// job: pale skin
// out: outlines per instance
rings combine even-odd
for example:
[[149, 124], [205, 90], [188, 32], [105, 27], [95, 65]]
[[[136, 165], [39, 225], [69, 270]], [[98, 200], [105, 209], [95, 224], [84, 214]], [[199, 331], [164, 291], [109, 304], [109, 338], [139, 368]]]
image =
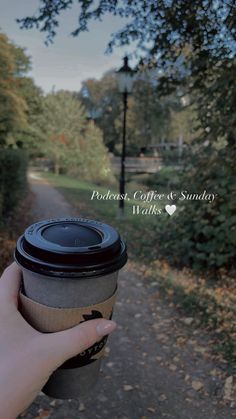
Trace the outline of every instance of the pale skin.
[[21, 279], [21, 272], [16, 263], [12, 263], [4, 272], [0, 280], [0, 419], [14, 419], [30, 405], [47, 381], [52, 372], [68, 359], [83, 351], [101, 339], [101, 337], [110, 333], [116, 328], [116, 323], [112, 321], [103, 319], [90, 320], [70, 329], [60, 332], [48, 334], [44, 334], [37, 331], [26, 322], [18, 310], [18, 296]]

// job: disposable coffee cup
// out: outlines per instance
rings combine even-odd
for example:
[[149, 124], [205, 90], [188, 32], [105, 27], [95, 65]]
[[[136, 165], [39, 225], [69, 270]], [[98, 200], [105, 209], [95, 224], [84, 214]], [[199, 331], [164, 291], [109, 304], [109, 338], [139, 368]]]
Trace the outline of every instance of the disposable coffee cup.
[[[96, 318], [102, 318], [111, 319], [116, 295], [118, 272], [125, 264], [127, 260], [126, 246], [115, 229], [108, 225], [97, 221], [80, 218], [60, 218], [40, 221], [28, 227], [23, 235], [18, 239], [15, 251], [15, 260], [21, 266], [23, 277], [19, 301], [21, 313], [32, 326], [41, 332], [49, 333], [67, 329], [85, 321]], [[102, 358], [105, 347], [107, 335], [87, 350], [66, 362], [51, 375], [43, 390], [45, 394], [55, 398], [67, 399], [77, 398], [89, 392], [97, 382]]]

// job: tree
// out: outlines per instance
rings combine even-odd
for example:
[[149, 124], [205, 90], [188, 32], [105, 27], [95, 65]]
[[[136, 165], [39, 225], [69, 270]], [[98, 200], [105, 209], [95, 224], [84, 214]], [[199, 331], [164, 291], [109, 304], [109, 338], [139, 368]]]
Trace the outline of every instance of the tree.
[[[5, 145], [9, 134], [26, 127], [27, 121], [26, 114], [27, 106], [25, 101], [19, 92], [17, 73], [20, 67], [20, 59], [18, 63], [15, 54], [15, 50], [13, 44], [11, 44], [6, 35], [0, 33], [0, 145]], [[16, 51], [19, 53], [19, 49]]]
[[111, 70], [104, 75], [100, 80], [91, 79], [84, 81], [79, 96], [87, 111], [90, 118], [94, 120], [103, 133], [104, 142], [111, 152], [114, 152], [117, 144], [121, 141], [120, 137], [120, 133], [117, 129], [115, 122], [118, 117], [120, 116], [122, 103], [120, 95], [117, 90], [117, 85], [114, 71]]
[[[40, 122], [40, 126], [44, 139], [42, 146], [49, 158], [51, 158], [54, 164], [54, 168], [56, 173], [65, 168], [66, 160], [66, 149], [68, 154], [68, 149], [74, 147], [73, 154], [75, 158], [75, 164], [79, 165], [81, 162], [81, 156], [77, 155], [81, 133], [85, 129], [86, 119], [84, 110], [79, 102], [73, 98], [71, 93], [63, 91], [56, 93], [54, 92], [47, 95], [44, 100], [43, 107], [43, 116]], [[73, 164], [72, 160], [70, 163]]]
[[[24, 76], [25, 77], [19, 77], [18, 84], [18, 89], [19, 93], [25, 102], [26, 106], [25, 116], [27, 120], [27, 124], [21, 129], [16, 132], [12, 135], [12, 142], [22, 145], [26, 149], [27, 149], [31, 157], [37, 156], [40, 152], [40, 142], [43, 141], [42, 137], [42, 133], [40, 129], [40, 121], [42, 117], [43, 105], [43, 94], [42, 89], [35, 85], [34, 81], [32, 78]], [[8, 142], [10, 142], [10, 138]]]
[[[216, 2], [212, 0], [197, 0], [191, 3], [183, 0], [177, 0], [173, 2], [168, 0], [141, 0], [137, 3], [124, 0], [116, 1], [105, 0], [91, 1], [79, 0], [79, 7], [78, 11], [79, 19], [78, 27], [71, 32], [75, 37], [87, 29], [92, 19], [101, 20], [104, 15], [108, 13], [129, 18], [128, 23], [112, 36], [107, 49], [111, 50], [116, 46], [133, 43], [136, 55], [145, 57], [148, 62], [151, 58], [155, 66], [160, 67], [162, 74], [160, 80], [159, 91], [170, 93], [174, 87], [185, 84], [185, 89], [192, 93], [192, 97], [202, 97], [196, 101], [200, 117], [204, 112], [201, 122], [205, 123], [207, 113], [205, 109], [208, 105], [209, 98], [205, 92], [214, 93], [214, 89], [208, 89], [212, 83], [212, 74], [223, 73], [232, 60], [236, 51], [236, 33], [235, 29], [236, 11], [234, 0], [220, 0]], [[46, 32], [48, 42], [52, 41], [56, 33], [59, 15], [73, 4], [73, 0], [40, 0], [40, 10], [33, 16], [19, 20], [22, 28], [31, 28], [35, 26], [40, 30]], [[227, 85], [225, 83], [220, 85], [222, 97], [228, 97]], [[207, 119], [216, 126], [210, 114]]]
[[[110, 50], [115, 46], [128, 44], [134, 42], [134, 49], [137, 55], [145, 56], [148, 61], [153, 56], [152, 62], [162, 70], [161, 87], [163, 92], [167, 86], [173, 88], [174, 83], [178, 85], [186, 82], [186, 89], [192, 92], [193, 98], [201, 89], [201, 101], [198, 112], [204, 112], [208, 100], [205, 90], [212, 92], [210, 88], [212, 73], [222, 73], [235, 56], [236, 48], [236, 33], [235, 29], [236, 11], [234, 0], [220, 0], [216, 2], [212, 0], [197, 0], [186, 5], [186, 1], [182, 0], [171, 1], [167, 0], [156, 0], [133, 2], [124, 0], [116, 1], [104, 0], [94, 1], [79, 0], [79, 25], [71, 32], [75, 36], [88, 29], [88, 25], [92, 19], [101, 20], [104, 15], [108, 13], [129, 18], [129, 22], [116, 33], [112, 37], [108, 46]], [[40, 0], [41, 6], [38, 12], [33, 16], [19, 20], [22, 28], [31, 28], [35, 26], [41, 30], [47, 33], [47, 40], [51, 42], [56, 34], [59, 15], [73, 4], [73, 0]], [[227, 93], [225, 82], [220, 86], [223, 98]]]
[[113, 174], [111, 170], [110, 162], [108, 153], [106, 148], [103, 143], [102, 132], [91, 120], [88, 124], [86, 128], [83, 145], [81, 147], [83, 154], [83, 172], [81, 172], [84, 178], [92, 181], [96, 183], [109, 182], [113, 182]]
[[49, 94], [45, 97], [43, 107], [43, 117], [41, 121], [41, 129], [44, 137], [44, 141], [40, 146], [45, 150], [46, 154], [54, 163], [54, 168], [56, 173], [62, 172], [67, 173], [73, 176], [80, 176], [85, 179], [99, 182], [109, 178], [111, 175], [110, 165], [107, 151], [103, 143], [101, 133], [99, 129], [95, 127], [93, 123], [88, 122], [85, 109], [79, 100], [72, 93], [64, 91]]
[[0, 33], [0, 125], [0, 144], [7, 146], [24, 145], [24, 148], [33, 149], [38, 144], [39, 136], [36, 122], [41, 112], [42, 98], [42, 90], [36, 86], [32, 78], [28, 77], [27, 74], [31, 68], [30, 57], [26, 55], [25, 50], [9, 41], [6, 35]]
[[[108, 13], [130, 19], [123, 28], [113, 35], [108, 47], [127, 44], [134, 41], [136, 49], [143, 50], [152, 55], [158, 54], [160, 63], [169, 65], [168, 60], [172, 63], [182, 54], [187, 44], [195, 53], [204, 55], [208, 50], [216, 56], [228, 54], [234, 46], [233, 42], [236, 38], [236, 33], [234, 28], [236, 17], [234, 0], [218, 0], [216, 4], [213, 0], [197, 0], [193, 3], [188, 3], [187, 8], [185, 0], [178, 0], [174, 2], [166, 0], [154, 0], [134, 2], [124, 0], [116, 1], [104, 0], [94, 1], [78, 0], [79, 26], [72, 31], [72, 35], [76, 36], [88, 29], [89, 22], [93, 19], [101, 21], [103, 16]], [[40, 0], [40, 6], [38, 11], [35, 15], [18, 20], [23, 28], [37, 27], [41, 31], [46, 32], [48, 42], [52, 41], [55, 36], [59, 22], [59, 15], [72, 6], [74, 0]], [[178, 67], [181, 63], [176, 63]]]
[[[134, 85], [133, 92], [128, 98], [127, 129], [127, 155], [139, 155], [141, 148], [157, 142], [163, 137], [167, 136], [167, 129], [169, 122], [169, 116], [170, 101], [159, 97], [156, 87], [149, 81], [137, 80]], [[93, 119], [98, 127], [102, 130], [105, 144], [111, 152], [120, 154], [122, 138], [123, 104], [122, 94], [118, 92], [115, 72], [112, 70], [107, 73], [99, 80], [91, 79], [84, 81], [79, 97], [84, 104], [89, 116]]]

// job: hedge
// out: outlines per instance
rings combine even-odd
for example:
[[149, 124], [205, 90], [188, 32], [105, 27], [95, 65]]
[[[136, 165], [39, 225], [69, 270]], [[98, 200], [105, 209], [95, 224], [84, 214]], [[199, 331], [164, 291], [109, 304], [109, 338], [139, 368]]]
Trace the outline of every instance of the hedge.
[[27, 181], [27, 165], [28, 161], [26, 152], [24, 150], [16, 149], [1, 149], [0, 152], [0, 217], [1, 221], [10, 214], [17, 204], [22, 195], [26, 189]]
[[220, 278], [220, 269], [231, 271], [235, 276], [236, 266], [236, 187], [235, 182], [236, 176], [235, 155], [236, 147], [228, 146], [216, 152], [210, 145], [208, 150], [204, 151], [201, 155], [193, 155], [193, 161], [183, 171], [179, 184], [179, 191], [186, 190], [190, 193], [201, 193], [205, 190], [209, 193], [214, 193], [217, 198], [212, 202], [194, 200], [172, 201], [178, 207], [173, 216], [165, 214], [157, 225], [156, 235], [159, 241], [158, 256], [163, 257], [176, 266], [182, 267], [186, 266], [197, 271], [201, 271], [205, 274], [210, 273], [216, 278]]

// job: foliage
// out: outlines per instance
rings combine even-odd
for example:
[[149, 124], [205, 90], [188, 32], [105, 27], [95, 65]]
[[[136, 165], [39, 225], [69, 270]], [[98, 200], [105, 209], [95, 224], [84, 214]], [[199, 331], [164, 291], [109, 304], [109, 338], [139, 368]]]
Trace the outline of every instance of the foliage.
[[102, 130], [105, 145], [113, 152], [117, 143], [121, 141], [119, 132], [116, 126], [116, 120], [121, 116], [121, 96], [118, 92], [114, 72], [108, 72], [100, 80], [90, 79], [84, 81], [79, 96], [79, 98], [84, 105], [89, 117], [95, 121], [97, 126]]
[[1, 219], [4, 218], [11, 213], [18, 203], [20, 199], [25, 192], [26, 186], [27, 157], [25, 151], [17, 149], [2, 149], [0, 155], [0, 213]]
[[89, 180], [93, 179], [99, 182], [112, 178], [108, 154], [103, 142], [100, 130], [91, 122], [87, 121], [85, 110], [81, 102], [68, 92], [60, 91], [61, 92], [48, 94], [44, 100], [41, 130], [44, 137], [44, 141], [41, 145], [46, 152], [47, 156], [53, 160], [56, 173], [62, 172], [81, 177]]
[[180, 179], [181, 177], [179, 171], [174, 168], [170, 167], [162, 167], [158, 172], [149, 176], [146, 181], [147, 186], [148, 186], [153, 189], [156, 189], [165, 193], [168, 191], [175, 190], [179, 190], [180, 186]]
[[[81, 175], [83, 179], [91, 180], [96, 183], [101, 183], [106, 182], [108, 183], [113, 181], [113, 175], [111, 169], [108, 155], [107, 150], [104, 146], [101, 131], [95, 126], [93, 122], [91, 122], [87, 125], [84, 137], [84, 141], [81, 145], [81, 150], [83, 158], [83, 164], [81, 168]], [[67, 174], [71, 174], [71, 170], [69, 169]]]
[[34, 149], [38, 143], [39, 137], [39, 133], [37, 127], [37, 120], [41, 112], [42, 91], [34, 83], [33, 79], [27, 77], [27, 73], [31, 68], [30, 59], [26, 54], [24, 49], [10, 42], [7, 36], [0, 32], [0, 123], [0, 144], [3, 146], [11, 146], [18, 145], [25, 148]]
[[[118, 1], [103, 0], [95, 1], [78, 0], [79, 26], [71, 33], [76, 36], [82, 32], [88, 30], [88, 25], [92, 19], [101, 20], [103, 16], [108, 13], [128, 18], [128, 23], [112, 37], [109, 47], [116, 45], [123, 45], [135, 42], [137, 48], [153, 55], [158, 53], [160, 65], [173, 63], [185, 49], [187, 44], [194, 49], [196, 56], [208, 50], [213, 50], [219, 57], [220, 53], [228, 52], [233, 44], [229, 45], [229, 40], [235, 40], [234, 24], [235, 20], [235, 9], [233, 0], [227, 2], [220, 0], [216, 3], [210, 0], [198, 0], [186, 7], [186, 2], [182, 0], [171, 1], [167, 0], [156, 0], [133, 2], [124, 0]], [[53, 40], [58, 26], [59, 15], [73, 4], [74, 0], [43, 0], [38, 11], [33, 16], [18, 20], [22, 27], [29, 29], [35, 27], [47, 33], [47, 38], [49, 42]]]
[[[26, 124], [26, 114], [25, 114], [27, 107], [25, 101], [19, 93], [18, 86], [18, 78], [16, 77], [17, 67], [21, 65], [15, 61], [14, 48], [5, 35], [0, 32], [0, 145], [6, 144], [7, 136], [11, 133], [19, 129], [22, 129]], [[19, 53], [18, 48], [17, 51]]]
[[[203, 74], [191, 75], [191, 81], [196, 94], [198, 105], [198, 115], [201, 126], [201, 131], [196, 141], [192, 145], [192, 156], [185, 169], [181, 180], [182, 188], [195, 192], [205, 189], [209, 192], [217, 193], [217, 199], [211, 204], [207, 204], [194, 202], [186, 203], [176, 217], [163, 227], [167, 230], [162, 233], [166, 243], [163, 247], [163, 254], [168, 255], [170, 259], [190, 265], [197, 269], [206, 269], [216, 273], [220, 268], [235, 269], [236, 220], [235, 215], [236, 193], [235, 181], [236, 175], [235, 158], [236, 148], [235, 150], [236, 119], [235, 114], [231, 111], [234, 107], [236, 92], [234, 78], [236, 64], [234, 60], [227, 58], [219, 64], [212, 65], [205, 69], [205, 77], [201, 78]], [[184, 237], [179, 244], [170, 233], [174, 227], [178, 237]]]
[[216, 199], [210, 203], [202, 201], [176, 201], [177, 211], [172, 217], [168, 217], [157, 227], [157, 231], [161, 244], [158, 249], [160, 256], [167, 258], [171, 264], [176, 264], [179, 266], [189, 266], [197, 270], [212, 273], [216, 279], [221, 269], [235, 270], [236, 228], [236, 224], [235, 207], [236, 203], [235, 174], [234, 163], [231, 156], [232, 148], [228, 146], [219, 150], [214, 150], [213, 145], [207, 145], [203, 153], [201, 145], [198, 151], [196, 146], [194, 152], [193, 159], [185, 169], [181, 178], [181, 190], [188, 190], [189, 193], [201, 193], [205, 190], [211, 193], [217, 194]]
[[170, 266], [164, 261], [157, 260], [152, 263], [147, 274], [153, 276], [158, 277], [158, 282], [161, 290], [166, 294], [189, 316], [198, 317], [202, 323], [211, 329], [217, 331], [215, 338], [215, 348], [216, 352], [223, 352], [226, 359], [235, 364], [236, 350], [235, 327], [235, 308], [236, 296], [234, 290], [234, 286], [233, 279], [224, 276], [222, 282], [213, 286], [206, 281], [205, 276], [199, 277], [194, 276], [191, 271], [185, 270], [177, 272], [172, 270]]
[[27, 121], [27, 125], [23, 129], [12, 135], [12, 139], [8, 137], [8, 143], [13, 143], [17, 142], [17, 144], [21, 145], [28, 150], [30, 157], [36, 156], [40, 154], [42, 138], [42, 133], [40, 128], [40, 124], [42, 119], [43, 105], [43, 94], [41, 89], [37, 86], [35, 84], [32, 78], [24, 76], [19, 79], [18, 85], [19, 91], [27, 106], [26, 115]]
[[[225, 113], [230, 117], [231, 113], [229, 104], [234, 104], [230, 99], [228, 105], [228, 88], [234, 86], [234, 82], [230, 85], [234, 73], [230, 72], [230, 78], [224, 77], [230, 69], [236, 50], [236, 32], [234, 26], [236, 18], [236, 9], [233, 0], [226, 1], [220, 0], [216, 3], [211, 0], [198, 0], [186, 6], [185, 0], [178, 0], [174, 2], [167, 0], [156, 0], [133, 2], [122, 0], [118, 2], [111, 2], [107, 0], [91, 1], [79, 0], [79, 26], [73, 31], [73, 35], [78, 35], [83, 31], [87, 30], [92, 19], [101, 20], [104, 15], [108, 13], [128, 18], [128, 23], [111, 37], [110, 47], [132, 43], [137, 56], [144, 56], [148, 62], [161, 70], [158, 75], [160, 83], [159, 92], [176, 91], [176, 87], [185, 93], [191, 92], [196, 101], [198, 114], [202, 116], [201, 123], [207, 120], [214, 125], [217, 136], [224, 130], [224, 125], [215, 123], [215, 114], [208, 110], [210, 96], [218, 92], [218, 119], [220, 119], [220, 101]], [[59, 15], [73, 4], [73, 0], [61, 1], [42, 0], [40, 9], [34, 15], [20, 20], [21, 27], [28, 28], [36, 27], [47, 34], [50, 42], [56, 34]]]
[[[149, 78], [145, 79], [139, 79], [135, 82], [132, 94], [128, 98], [127, 129], [126, 135], [127, 155], [133, 156], [139, 155], [142, 148], [149, 147], [150, 144], [158, 144], [162, 138], [171, 138], [175, 141], [181, 133], [185, 140], [190, 141], [190, 124], [194, 116], [191, 109], [180, 110], [180, 104], [174, 97], [160, 98], [156, 86]], [[84, 82], [79, 96], [85, 107], [89, 116], [103, 132], [104, 142], [111, 152], [117, 154], [121, 154], [121, 149], [123, 122], [123, 100], [122, 95], [118, 93], [116, 80], [114, 71], [110, 71], [103, 76], [100, 80], [90, 79]], [[179, 117], [181, 113], [181, 120], [178, 124], [176, 115]]]
[[32, 201], [32, 196], [30, 192], [21, 195], [21, 198], [6, 219], [1, 219], [0, 228], [0, 273], [11, 263], [14, 252], [16, 241], [23, 233], [26, 228], [35, 221], [34, 218], [30, 212]]

